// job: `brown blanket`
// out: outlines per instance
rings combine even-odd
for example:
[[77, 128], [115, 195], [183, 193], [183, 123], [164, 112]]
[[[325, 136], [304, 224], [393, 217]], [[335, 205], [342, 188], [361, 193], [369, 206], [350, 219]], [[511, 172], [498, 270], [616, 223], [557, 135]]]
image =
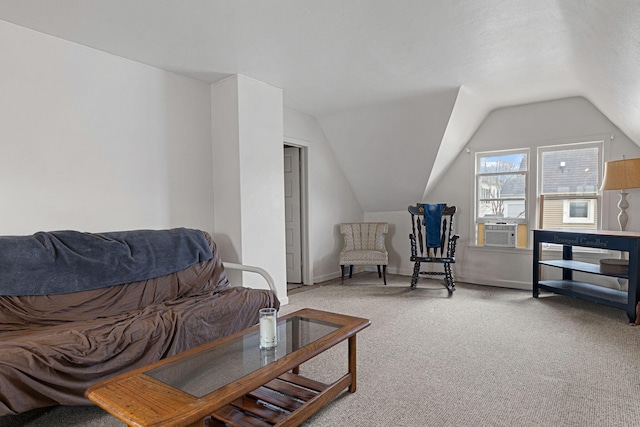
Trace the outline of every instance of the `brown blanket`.
[[172, 274], [154, 279], [106, 288], [61, 295], [15, 297], [0, 297], [0, 415], [15, 414], [36, 408], [60, 404], [69, 405], [89, 405], [83, 393], [89, 385], [118, 373], [138, 367], [252, 326], [257, 323], [259, 307], [279, 307], [279, 302], [271, 291], [231, 288], [214, 245], [207, 234], [215, 257]]

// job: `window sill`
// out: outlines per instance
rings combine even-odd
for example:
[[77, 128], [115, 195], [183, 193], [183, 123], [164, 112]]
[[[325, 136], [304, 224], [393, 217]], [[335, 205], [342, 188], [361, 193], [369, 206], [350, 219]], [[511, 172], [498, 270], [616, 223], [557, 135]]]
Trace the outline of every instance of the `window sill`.
[[[525, 254], [533, 254], [533, 248], [489, 246], [483, 246], [470, 244], [466, 247], [471, 251], [474, 251], [490, 253], [510, 254], [516, 254], [520, 255]], [[575, 254], [581, 254], [584, 256], [590, 256], [594, 259], [598, 259], [604, 256], [617, 256], [620, 252], [602, 249], [574, 246], [572, 252]], [[543, 245], [542, 252], [545, 253], [562, 253], [562, 245]]]
[[516, 253], [521, 254], [528, 253], [532, 253], [532, 249], [524, 247], [513, 247], [491, 246], [483, 246], [471, 244], [467, 246], [471, 251], [487, 252], [500, 253], [504, 254], [505, 253]]

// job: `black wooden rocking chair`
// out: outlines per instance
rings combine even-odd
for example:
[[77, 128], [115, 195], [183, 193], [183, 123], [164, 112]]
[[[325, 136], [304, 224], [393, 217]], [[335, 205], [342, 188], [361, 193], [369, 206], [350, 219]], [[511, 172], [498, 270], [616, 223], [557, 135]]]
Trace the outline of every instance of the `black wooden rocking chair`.
[[[432, 208], [425, 211], [425, 204], [419, 203], [415, 206], [409, 206], [408, 210], [411, 215], [413, 233], [409, 235], [411, 244], [411, 256], [410, 261], [414, 262], [414, 268], [410, 287], [415, 290], [420, 275], [444, 275], [444, 284], [450, 295], [455, 289], [455, 282], [450, 264], [455, 263], [456, 243], [459, 235], [453, 233], [453, 220], [456, 210], [456, 206], [438, 205], [426, 205]], [[421, 263], [441, 263], [444, 271], [420, 271]]]

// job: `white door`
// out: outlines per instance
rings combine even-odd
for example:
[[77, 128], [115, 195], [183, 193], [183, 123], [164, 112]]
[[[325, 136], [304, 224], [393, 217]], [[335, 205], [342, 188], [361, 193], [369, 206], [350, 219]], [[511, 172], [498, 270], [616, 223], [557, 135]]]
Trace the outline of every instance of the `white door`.
[[300, 150], [295, 147], [284, 146], [284, 173], [285, 195], [285, 219], [286, 241], [286, 256], [287, 278], [287, 283], [302, 283], [302, 271], [301, 230], [301, 207], [300, 184]]

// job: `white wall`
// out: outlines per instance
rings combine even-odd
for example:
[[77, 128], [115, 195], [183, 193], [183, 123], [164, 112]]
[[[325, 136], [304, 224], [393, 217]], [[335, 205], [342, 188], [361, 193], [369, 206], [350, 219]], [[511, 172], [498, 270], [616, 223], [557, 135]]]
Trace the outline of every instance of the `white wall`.
[[342, 222], [354, 222], [363, 220], [363, 212], [323, 132], [317, 120], [313, 117], [292, 109], [284, 108], [284, 142], [306, 147], [308, 151], [309, 247], [311, 264], [310, 273], [314, 283], [339, 277], [340, 271], [338, 255], [343, 245], [338, 224]]
[[[242, 250], [242, 223], [240, 213], [242, 205], [240, 171], [239, 118], [238, 80], [235, 76], [211, 85], [211, 112], [212, 134], [211, 150], [213, 151], [213, 170], [212, 175], [215, 198], [214, 212], [215, 216], [215, 228], [216, 232], [213, 236], [223, 257], [224, 261], [240, 263]], [[236, 276], [241, 280], [240, 275]]]
[[438, 152], [447, 150], [440, 146], [456, 103], [458, 88], [445, 88], [437, 91], [379, 104], [326, 114], [317, 118], [323, 130], [343, 172], [351, 184], [362, 208], [365, 212], [380, 211], [392, 211], [407, 200], [419, 201], [422, 197]]
[[[281, 89], [241, 75], [235, 75], [211, 86], [212, 102], [212, 124], [214, 167], [213, 176], [215, 189], [216, 241], [220, 242], [220, 250], [224, 260], [260, 267], [268, 271], [275, 281], [278, 297], [283, 304], [287, 304], [285, 245], [283, 137], [283, 98]], [[254, 274], [244, 274], [241, 284], [255, 288], [266, 287], [264, 281]]]
[[41, 230], [74, 229], [85, 231], [103, 231], [184, 226], [213, 231], [213, 203], [209, 85], [95, 50], [0, 21], [0, 204], [0, 234], [29, 234]]
[[[337, 223], [362, 220], [362, 212], [315, 118], [288, 109], [284, 119], [281, 90], [240, 76], [244, 84], [232, 94], [214, 94], [216, 111], [212, 114], [212, 89], [210, 85], [0, 21], [0, 219], [0, 234], [29, 234], [41, 230], [72, 229], [95, 232], [144, 228], [193, 227], [212, 232], [230, 260], [266, 267], [280, 285], [285, 287], [283, 177], [283, 121], [287, 126], [287, 136], [305, 143], [309, 151], [310, 247], [314, 282], [338, 276], [338, 256], [341, 246]], [[237, 121], [225, 131], [235, 133], [235, 139], [253, 140], [255, 145], [224, 147], [217, 143], [222, 135], [212, 135], [212, 118]], [[214, 214], [214, 197], [217, 206], [239, 198], [243, 192], [254, 204], [241, 215], [239, 210]], [[242, 166], [243, 181], [230, 182], [220, 177], [214, 181], [214, 159], [220, 172], [231, 162]], [[271, 217], [282, 215], [282, 224], [275, 227], [260, 225], [261, 214]], [[247, 244], [258, 233], [263, 244]], [[255, 117], [240, 125], [238, 117]], [[268, 105], [255, 104], [264, 95]], [[259, 123], [263, 111], [269, 116]], [[264, 139], [265, 129], [271, 137]]]
[[[283, 140], [307, 147], [308, 157], [310, 270], [315, 283], [339, 276], [338, 256], [342, 243], [337, 224], [343, 221], [389, 221], [390, 272], [410, 275], [408, 232], [410, 227], [406, 206], [416, 201], [410, 200], [392, 212], [363, 212], [317, 120], [301, 112], [276, 106], [273, 98], [261, 107], [250, 104], [263, 91], [272, 92], [263, 83], [246, 81], [246, 87], [227, 99], [216, 100], [219, 111], [211, 115], [211, 87], [200, 82], [0, 21], [0, 234], [28, 234], [40, 230], [73, 229], [98, 231], [185, 226], [235, 234], [240, 244], [229, 249], [243, 251], [244, 229], [256, 234], [250, 215], [239, 218], [239, 212], [214, 219], [213, 160], [223, 163], [236, 157], [248, 181], [229, 185], [217, 178], [215, 183], [216, 203], [256, 187], [255, 203], [280, 216], [281, 177]], [[607, 148], [607, 158], [640, 157], [640, 149], [584, 98], [571, 98], [494, 110], [467, 144], [472, 151], [534, 146], [587, 139], [594, 135], [616, 135]], [[461, 235], [456, 272], [460, 281], [528, 287], [531, 279], [530, 250], [498, 251], [471, 246], [473, 164], [469, 154], [461, 153], [428, 198], [430, 202], [443, 201], [458, 206], [457, 231]], [[241, 153], [241, 146], [223, 152], [214, 141], [212, 158], [212, 117], [235, 108], [248, 108], [242, 114], [261, 116], [254, 108], [270, 110], [268, 123], [279, 123], [285, 130], [267, 129], [270, 135], [282, 134]], [[260, 244], [247, 252], [243, 262], [276, 264], [276, 281], [285, 282], [284, 224], [270, 230], [268, 259], [262, 259]], [[629, 230], [640, 231], [640, 190], [629, 190]], [[617, 194], [608, 191], [603, 202], [607, 206], [605, 228], [616, 229]], [[260, 139], [266, 125], [236, 125], [237, 138]], [[274, 193], [264, 192], [263, 181], [272, 184]], [[277, 253], [283, 260], [269, 258]]]
[[[570, 98], [499, 109], [489, 115], [468, 143], [469, 154], [463, 150], [425, 201], [433, 203], [443, 202], [457, 206], [456, 231], [462, 236], [458, 242], [457, 261], [454, 270], [458, 281], [491, 285], [530, 289], [532, 277], [532, 254], [530, 249], [505, 249], [481, 248], [473, 246], [473, 187], [474, 175], [473, 152], [488, 150], [531, 147], [531, 156], [536, 156], [536, 147], [571, 142], [589, 141], [614, 134], [614, 141], [605, 141], [605, 160], [618, 159], [625, 153], [629, 158], [640, 157], [640, 148], [625, 135], [586, 99], [579, 97]], [[394, 255], [390, 256], [389, 272], [411, 276], [409, 239], [410, 221], [405, 205], [394, 212], [377, 212], [365, 213], [365, 220], [388, 221], [394, 231], [391, 242]], [[607, 207], [603, 215], [605, 229], [617, 229], [617, 194], [608, 191], [603, 198], [603, 204]], [[640, 190], [629, 190], [629, 230], [640, 231]], [[408, 201], [406, 206], [416, 202]]]

